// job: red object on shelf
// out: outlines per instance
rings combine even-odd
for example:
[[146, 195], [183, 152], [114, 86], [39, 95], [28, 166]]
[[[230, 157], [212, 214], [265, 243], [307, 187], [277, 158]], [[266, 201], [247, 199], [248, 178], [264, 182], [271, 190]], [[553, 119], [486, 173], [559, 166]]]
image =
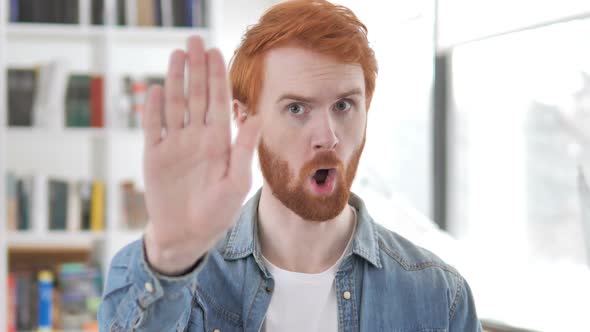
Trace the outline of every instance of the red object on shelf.
[[17, 322], [17, 311], [16, 306], [17, 308], [16, 293], [17, 293], [16, 288], [16, 278], [11, 272], [8, 276], [8, 288], [7, 292], [8, 296], [7, 321], [7, 332], [16, 332]]
[[104, 91], [103, 76], [95, 76], [91, 78], [90, 89], [90, 108], [91, 112], [90, 117], [90, 123], [91, 127], [104, 127], [104, 118], [103, 95]]

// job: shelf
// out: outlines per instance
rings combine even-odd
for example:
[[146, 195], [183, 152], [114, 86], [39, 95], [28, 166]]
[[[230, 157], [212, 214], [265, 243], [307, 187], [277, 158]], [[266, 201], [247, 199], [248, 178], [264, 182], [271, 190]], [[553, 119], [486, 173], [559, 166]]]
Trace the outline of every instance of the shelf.
[[201, 36], [205, 41], [209, 40], [209, 30], [206, 28], [182, 27], [115, 27], [112, 29], [114, 41], [123, 42], [142, 42], [177, 43], [181, 43], [184, 45], [189, 36], [197, 35]]
[[18, 127], [9, 127], [6, 129], [6, 133], [9, 138], [17, 138], [20, 136], [33, 136], [56, 137], [60, 137], [83, 138], [103, 137], [109, 135], [136, 137], [142, 137], [143, 133], [142, 128], [119, 128], [115, 129], [99, 128], [94, 128], [90, 127], [86, 128], [79, 128], [75, 127], [58, 129], [51, 129], [36, 127]]
[[43, 233], [36, 233], [28, 231], [9, 231], [7, 234], [7, 245], [9, 249], [16, 250], [42, 250], [46, 249], [57, 250], [88, 250], [92, 249], [94, 243], [105, 239], [105, 232], [80, 231], [76, 232], [60, 231], [50, 231]]
[[55, 38], [57, 39], [64, 38], [73, 39], [71, 38], [85, 39], [102, 37], [105, 33], [105, 29], [101, 26], [84, 26], [76, 24], [59, 24], [37, 23], [16, 23], [12, 22], [7, 25], [7, 34], [8, 38], [14, 37], [17, 38], [24, 37], [41, 38]]
[[88, 41], [97, 38], [105, 37], [112, 32], [113, 41], [124, 42], [155, 42], [174, 43], [183, 42], [190, 36], [195, 35], [199, 35], [207, 41], [210, 33], [208, 28], [196, 27], [140, 27], [118, 26], [113, 27], [97, 26], [84, 26], [76, 24], [59, 24], [37, 23], [13, 23], [7, 24], [7, 34], [8, 38], [17, 38], [28, 37], [32, 38], [79, 39]]
[[94, 128], [90, 127], [86, 128], [78, 127], [56, 129], [52, 129], [37, 127], [22, 127], [14, 126], [12, 127], [7, 127], [6, 131], [7, 135], [22, 135], [45, 136], [65, 136], [69, 135], [78, 136], [101, 136], [105, 134], [106, 130], [105, 128]]

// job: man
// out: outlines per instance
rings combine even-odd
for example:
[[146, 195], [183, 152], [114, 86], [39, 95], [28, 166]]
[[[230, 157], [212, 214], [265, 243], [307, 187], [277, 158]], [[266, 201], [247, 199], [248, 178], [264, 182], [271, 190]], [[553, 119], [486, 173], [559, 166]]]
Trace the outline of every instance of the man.
[[[150, 90], [144, 120], [146, 201], [150, 218], [143, 240], [130, 244], [112, 260], [99, 316], [101, 330], [128, 331], [480, 331], [470, 288], [459, 273], [436, 257], [373, 221], [360, 198], [349, 192], [365, 142], [367, 115], [375, 85], [377, 65], [367, 40], [365, 27], [349, 9], [319, 0], [294, 0], [275, 5], [247, 32], [231, 63], [232, 109], [240, 129], [233, 145], [230, 138], [229, 92], [224, 63], [218, 50], [205, 51], [200, 38], [190, 38], [186, 52], [178, 50], [171, 54], [165, 88], [154, 87]], [[239, 210], [250, 188], [252, 159], [256, 146], [264, 180], [263, 188]], [[184, 96], [184, 63], [188, 64], [188, 94]]]

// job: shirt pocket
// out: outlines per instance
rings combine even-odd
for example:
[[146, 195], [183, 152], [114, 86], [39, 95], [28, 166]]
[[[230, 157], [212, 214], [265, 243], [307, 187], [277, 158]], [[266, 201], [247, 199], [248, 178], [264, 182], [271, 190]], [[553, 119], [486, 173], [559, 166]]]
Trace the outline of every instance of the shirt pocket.
[[198, 293], [195, 298], [189, 321], [189, 326], [188, 331], [227, 332], [242, 331], [244, 330], [241, 318], [239, 315], [225, 310], [214, 303], [207, 301], [206, 296], [200, 296]]

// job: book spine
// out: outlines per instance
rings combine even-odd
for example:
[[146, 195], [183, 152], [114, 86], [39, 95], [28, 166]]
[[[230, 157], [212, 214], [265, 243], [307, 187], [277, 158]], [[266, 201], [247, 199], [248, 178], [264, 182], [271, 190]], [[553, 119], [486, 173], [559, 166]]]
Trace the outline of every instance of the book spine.
[[17, 184], [17, 179], [15, 175], [11, 172], [7, 172], [5, 177], [6, 185], [6, 202], [7, 224], [7, 230], [18, 230], [18, 207]]
[[81, 226], [81, 219], [80, 221], [81, 213], [81, 198], [77, 181], [70, 181], [68, 184], [68, 198], [67, 209], [68, 207], [66, 229], [73, 232], [75, 231], [79, 231]]
[[11, 272], [8, 276], [7, 307], [7, 332], [17, 332], [17, 320], [16, 316], [17, 308], [17, 296], [16, 281], [16, 277]]
[[154, 21], [156, 26], [161, 26], [163, 25], [162, 18], [162, 0], [153, 0], [154, 2], [153, 7], [154, 5]]
[[165, 0], [161, 2], [162, 21], [162, 25], [165, 27], [169, 27], [173, 26], [174, 21], [173, 18], [173, 11], [172, 0]]
[[35, 70], [31, 69], [9, 69], [7, 77], [8, 93], [8, 122], [9, 126], [32, 126], [33, 122], [33, 103], [37, 81], [37, 74]]
[[68, 187], [68, 182], [61, 180], [49, 180], [49, 230], [66, 230], [67, 217]]
[[104, 119], [103, 96], [103, 77], [99, 76], [96, 76], [91, 79], [90, 88], [90, 98], [91, 116], [90, 123], [91, 127], [104, 127]]
[[126, 0], [117, 0], [117, 25], [124, 26], [127, 24], [126, 21]]
[[185, 26], [189, 27], [194, 26], [193, 23], [194, 15], [193, 17], [194, 11], [195, 0], [185, 0], [185, 9], [184, 7], [185, 16], [184, 21], [185, 19], [184, 26]]
[[[139, 0], [126, 0], [126, 21], [128, 26], [137, 26], [138, 18], [138, 10], [137, 1]], [[146, 0], [142, 0], [140, 1], [144, 1]]]
[[92, 190], [90, 181], [83, 180], [78, 182], [78, 188], [81, 199], [81, 212], [80, 210], [81, 228], [83, 230], [90, 230], [91, 201], [91, 196]]
[[99, 180], [95, 180], [92, 184], [91, 209], [90, 229], [93, 231], [104, 231], [104, 212], [105, 192], [104, 183]]
[[10, 17], [9, 21], [12, 22], [18, 22], [19, 20], [19, 0], [11, 0], [10, 3]]

